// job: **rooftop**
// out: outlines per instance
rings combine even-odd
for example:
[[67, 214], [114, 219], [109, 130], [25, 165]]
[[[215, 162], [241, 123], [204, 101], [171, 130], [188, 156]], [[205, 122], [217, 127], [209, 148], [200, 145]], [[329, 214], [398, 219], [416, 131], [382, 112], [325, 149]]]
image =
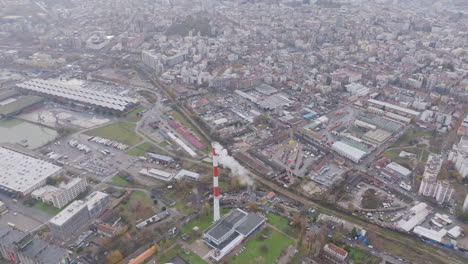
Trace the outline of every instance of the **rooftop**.
[[55, 165], [46, 161], [29, 156], [0, 146], [0, 186], [14, 191], [23, 193], [28, 192], [30, 188], [43, 181], [49, 177], [61, 171], [61, 167]]
[[61, 226], [83, 209], [87, 207], [87, 203], [84, 203], [86, 202], [79, 200], [75, 200], [77, 201], [74, 201], [68, 206], [49, 221], [52, 224], [59, 226]]
[[50, 81], [38, 79], [33, 79], [17, 85], [18, 87], [29, 90], [49, 95], [56, 96], [85, 103], [108, 108], [119, 111], [123, 111], [130, 105], [139, 102], [135, 99], [131, 98], [88, 89], [77, 86], [63, 85]]

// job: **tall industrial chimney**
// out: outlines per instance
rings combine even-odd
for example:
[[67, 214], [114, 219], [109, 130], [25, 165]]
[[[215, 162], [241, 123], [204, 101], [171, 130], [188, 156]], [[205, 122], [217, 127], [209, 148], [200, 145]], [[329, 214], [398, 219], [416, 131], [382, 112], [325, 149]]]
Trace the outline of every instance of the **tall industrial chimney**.
[[214, 222], [215, 222], [220, 219], [220, 215], [219, 198], [220, 200], [219, 193], [219, 189], [218, 178], [219, 174], [218, 165], [218, 155], [216, 152], [215, 148], [213, 146], [212, 150], [213, 156], [213, 200], [214, 206], [213, 204], [214, 214]]

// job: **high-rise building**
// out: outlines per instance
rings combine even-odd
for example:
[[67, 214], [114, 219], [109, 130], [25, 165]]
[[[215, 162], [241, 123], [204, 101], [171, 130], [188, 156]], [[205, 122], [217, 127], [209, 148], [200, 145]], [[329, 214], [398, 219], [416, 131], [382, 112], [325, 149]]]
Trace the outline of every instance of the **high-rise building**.
[[451, 198], [453, 194], [454, 190], [450, 183], [451, 182], [438, 180], [435, 178], [424, 178], [421, 183], [420, 188], [418, 194], [421, 195], [434, 198], [438, 201], [437, 202], [441, 204], [449, 201]]

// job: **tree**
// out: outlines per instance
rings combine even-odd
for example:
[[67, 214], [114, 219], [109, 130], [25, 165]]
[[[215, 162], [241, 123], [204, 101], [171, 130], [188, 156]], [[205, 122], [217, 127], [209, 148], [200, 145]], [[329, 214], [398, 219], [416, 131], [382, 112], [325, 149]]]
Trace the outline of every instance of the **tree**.
[[240, 179], [239, 177], [232, 177], [231, 180], [231, 187], [235, 190], [239, 190], [241, 186]]
[[154, 244], [154, 254], [153, 252], [154, 256], [157, 256], [159, 253], [160, 249], [158, 245], [156, 244]]
[[330, 76], [327, 76], [326, 83], [326, 85], [330, 85], [332, 82], [332, 80]]
[[111, 251], [106, 257], [106, 263], [109, 264], [123, 264], [123, 258], [122, 253], [118, 250], [113, 250], [115, 251]]
[[354, 227], [351, 232], [351, 235], [354, 239], [358, 234], [357, 229]]
[[444, 180], [448, 179], [448, 172], [446, 168], [444, 167], [442, 167], [439, 173], [438, 178], [440, 180]]
[[209, 203], [207, 202], [206, 201], [203, 205], [202, 210], [203, 215], [208, 215], [210, 213], [211, 209], [211, 207]]
[[249, 211], [255, 212], [258, 211], [258, 207], [256, 203], [251, 201], [249, 202], [248, 203], [248, 207]]

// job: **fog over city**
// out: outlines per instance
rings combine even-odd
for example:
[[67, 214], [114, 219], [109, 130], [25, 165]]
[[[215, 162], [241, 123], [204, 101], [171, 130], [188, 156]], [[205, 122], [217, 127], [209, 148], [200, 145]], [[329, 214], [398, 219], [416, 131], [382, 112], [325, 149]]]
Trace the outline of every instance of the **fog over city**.
[[218, 264], [468, 264], [468, 0], [14, 0], [0, 0], [0, 264]]

